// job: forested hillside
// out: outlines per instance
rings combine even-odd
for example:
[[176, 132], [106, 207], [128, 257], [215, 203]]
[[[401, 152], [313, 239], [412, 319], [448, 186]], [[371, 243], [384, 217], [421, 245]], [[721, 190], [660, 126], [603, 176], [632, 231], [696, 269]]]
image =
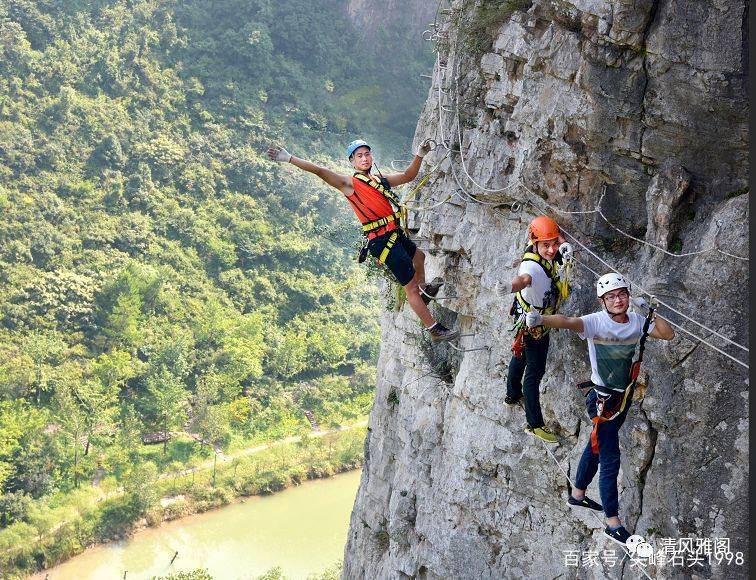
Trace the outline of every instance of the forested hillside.
[[[0, 427], [0, 525], [28, 520], [30, 502], [78, 487], [104, 475], [124, 479], [148, 460], [160, 469], [197, 451], [177, 435], [188, 431], [216, 447], [293, 432], [309, 424], [302, 410], [311, 410], [316, 421], [335, 424], [366, 414], [371, 402], [378, 337], [378, 295], [352, 257], [359, 235], [342, 201], [309, 177], [276, 167], [263, 156], [270, 141], [288, 144], [295, 152], [333, 165], [348, 141], [360, 135], [378, 142], [385, 158], [407, 153], [421, 101], [418, 72], [427, 68], [429, 55], [410, 42], [398, 42], [390, 62], [405, 62], [407, 83], [388, 87], [397, 72], [383, 69], [381, 49], [357, 42], [360, 33], [337, 0], [109, 1], [0, 0]], [[174, 435], [165, 446], [143, 446], [145, 434], [164, 439]]]

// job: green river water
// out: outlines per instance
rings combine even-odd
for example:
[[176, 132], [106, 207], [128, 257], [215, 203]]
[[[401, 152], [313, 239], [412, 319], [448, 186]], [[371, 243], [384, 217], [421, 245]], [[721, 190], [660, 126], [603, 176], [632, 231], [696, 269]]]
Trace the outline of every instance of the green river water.
[[[129, 540], [95, 547], [47, 572], [49, 580], [122, 580], [126, 571], [126, 580], [141, 580], [178, 571], [204, 567], [218, 580], [232, 580], [253, 578], [276, 566], [280, 566], [287, 577], [293, 579], [306, 578], [308, 574], [321, 572], [331, 564], [342, 559], [350, 516], [360, 479], [360, 471], [353, 471], [327, 479], [311, 481], [270, 496], [249, 498], [245, 502], [164, 524], [160, 528], [142, 530]], [[169, 569], [169, 563], [177, 550], [179, 555]], [[45, 579], [45, 572], [33, 578]]]

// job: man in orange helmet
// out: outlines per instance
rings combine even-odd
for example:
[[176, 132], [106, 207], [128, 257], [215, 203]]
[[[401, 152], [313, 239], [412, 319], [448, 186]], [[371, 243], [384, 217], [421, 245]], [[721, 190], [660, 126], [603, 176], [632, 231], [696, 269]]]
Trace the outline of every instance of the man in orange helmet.
[[508, 288], [499, 288], [500, 295], [516, 294], [511, 310], [518, 332], [512, 347], [513, 354], [508, 370], [506, 404], [510, 406], [519, 405], [523, 397], [527, 423], [526, 432], [550, 443], [558, 443], [555, 435], [545, 424], [540, 407], [539, 392], [540, 383], [544, 374], [549, 345], [549, 329], [543, 326], [527, 328], [523, 316], [533, 309], [542, 314], [554, 314], [567, 297], [569, 290], [566, 280], [560, 278], [558, 266], [571, 259], [572, 249], [569, 243], [564, 242], [557, 223], [547, 216], [538, 216], [530, 222], [528, 229], [529, 244], [525, 251], [517, 274], [512, 280]]

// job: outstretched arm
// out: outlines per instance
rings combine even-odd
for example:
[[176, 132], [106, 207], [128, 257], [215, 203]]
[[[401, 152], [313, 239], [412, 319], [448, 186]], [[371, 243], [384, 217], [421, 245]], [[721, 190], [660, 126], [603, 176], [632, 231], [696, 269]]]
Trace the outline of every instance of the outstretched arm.
[[582, 319], [578, 317], [570, 317], [558, 314], [550, 315], [541, 315], [536, 312], [532, 311], [527, 314], [527, 322], [528, 326], [536, 326], [543, 325], [552, 328], [563, 328], [575, 331], [580, 333], [584, 332], [584, 324]]
[[496, 284], [495, 291], [500, 298], [505, 298], [510, 294], [518, 292], [531, 284], [532, 280], [531, 276], [528, 274], [522, 274], [514, 277], [510, 284], [498, 282]]
[[393, 187], [408, 183], [415, 179], [418, 173], [424, 157], [431, 149], [430, 143], [427, 139], [422, 145], [419, 152], [414, 158], [411, 163], [405, 171], [401, 173], [392, 174], [385, 176], [390, 186]]
[[317, 176], [330, 186], [337, 189], [346, 195], [351, 195], [353, 191], [351, 179], [347, 176], [335, 172], [329, 169], [300, 158], [294, 156], [288, 153], [284, 147], [271, 147], [268, 151], [268, 157], [272, 160], [280, 162], [288, 162], [301, 169]]

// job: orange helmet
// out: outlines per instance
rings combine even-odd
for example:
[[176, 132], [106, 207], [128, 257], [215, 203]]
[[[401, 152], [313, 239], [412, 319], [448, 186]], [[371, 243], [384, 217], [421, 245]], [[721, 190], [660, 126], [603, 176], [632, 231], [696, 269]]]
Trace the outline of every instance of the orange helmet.
[[560, 233], [559, 228], [556, 222], [552, 219], [546, 216], [538, 216], [531, 221], [528, 228], [529, 239], [532, 243], [550, 240], [559, 238]]

